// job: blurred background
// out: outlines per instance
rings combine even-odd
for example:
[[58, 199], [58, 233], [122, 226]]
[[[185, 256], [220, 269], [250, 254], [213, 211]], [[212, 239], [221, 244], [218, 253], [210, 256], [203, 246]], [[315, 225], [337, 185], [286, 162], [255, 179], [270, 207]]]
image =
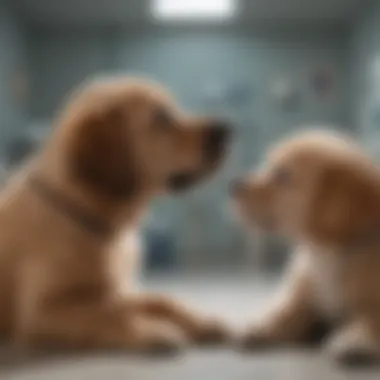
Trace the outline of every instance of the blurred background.
[[145, 267], [148, 272], [160, 271], [193, 272], [254, 271], [271, 273], [281, 268], [286, 256], [284, 247], [276, 241], [256, 239], [238, 225], [231, 214], [227, 196], [227, 184], [232, 177], [256, 165], [269, 145], [296, 127], [304, 125], [326, 125], [357, 134], [375, 154], [380, 145], [380, 69], [380, 1], [353, 0], [171, 0], [0, 0], [0, 155], [3, 173], [18, 164], [50, 134], [55, 113], [67, 95], [87, 77], [117, 74], [137, 74], [151, 77], [167, 85], [190, 111], [230, 116], [235, 122], [237, 131], [232, 154], [223, 168], [212, 181], [182, 198], [157, 200], [145, 226]]

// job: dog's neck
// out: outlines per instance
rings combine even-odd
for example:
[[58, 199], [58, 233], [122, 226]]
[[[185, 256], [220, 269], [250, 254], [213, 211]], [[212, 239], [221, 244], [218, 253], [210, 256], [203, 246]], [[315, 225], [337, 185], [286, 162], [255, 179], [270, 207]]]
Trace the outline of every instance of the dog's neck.
[[124, 201], [113, 201], [103, 197], [91, 188], [86, 188], [70, 179], [60, 164], [60, 161], [54, 161], [54, 156], [48, 161], [45, 156], [41, 159], [37, 159], [33, 167], [29, 182], [39, 196], [56, 208], [56, 212], [65, 213], [67, 218], [76, 218], [79, 224], [87, 224], [88, 229], [99, 230], [99, 233], [108, 231], [106, 235], [112, 236], [119, 231], [130, 228], [135, 228], [140, 225], [152, 197], [149, 191], [142, 191], [132, 196]]

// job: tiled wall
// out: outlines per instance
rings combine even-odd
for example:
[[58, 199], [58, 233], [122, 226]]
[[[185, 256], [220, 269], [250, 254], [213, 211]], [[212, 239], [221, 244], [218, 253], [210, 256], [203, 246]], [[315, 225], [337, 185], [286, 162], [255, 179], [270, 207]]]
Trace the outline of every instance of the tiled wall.
[[7, 144], [25, 125], [26, 120], [25, 105], [26, 99], [21, 97], [18, 92], [17, 88], [20, 84], [21, 78], [25, 74], [27, 69], [26, 54], [26, 37], [24, 29], [12, 10], [4, 5], [4, 2], [0, 2], [0, 161], [4, 156]]
[[351, 93], [351, 101], [353, 112], [353, 117], [355, 124], [361, 135], [365, 143], [376, 155], [380, 157], [380, 1], [376, 0], [373, 5], [357, 22], [353, 31], [351, 46], [352, 50], [351, 73], [352, 82]]

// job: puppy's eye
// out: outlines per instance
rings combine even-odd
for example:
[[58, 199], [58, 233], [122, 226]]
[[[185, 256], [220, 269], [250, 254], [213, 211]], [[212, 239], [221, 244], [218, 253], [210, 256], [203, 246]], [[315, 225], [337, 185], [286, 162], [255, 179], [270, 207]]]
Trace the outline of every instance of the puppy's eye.
[[175, 121], [173, 116], [170, 112], [170, 111], [164, 108], [158, 108], [154, 111], [153, 118], [153, 124], [156, 130], [159, 130], [165, 132], [171, 131], [174, 127], [175, 125]]
[[284, 186], [284, 185], [288, 185], [290, 184], [292, 180], [292, 176], [290, 171], [288, 168], [280, 167], [275, 170], [273, 174], [273, 180], [276, 184]]

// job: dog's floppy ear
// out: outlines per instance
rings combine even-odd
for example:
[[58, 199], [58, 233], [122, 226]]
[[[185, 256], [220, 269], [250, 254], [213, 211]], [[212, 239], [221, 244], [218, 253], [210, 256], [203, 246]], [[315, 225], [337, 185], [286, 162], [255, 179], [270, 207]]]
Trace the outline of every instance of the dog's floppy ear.
[[103, 105], [101, 109], [94, 109], [84, 114], [80, 119], [73, 132], [68, 155], [70, 172], [76, 180], [89, 187], [99, 195], [112, 200], [122, 201], [136, 193], [138, 176], [130, 149], [128, 138], [127, 119], [126, 114], [121, 107], [110, 105]]
[[309, 230], [314, 237], [319, 241], [326, 243], [349, 245], [363, 242], [372, 235], [380, 228], [380, 191], [378, 174], [366, 168], [355, 167], [342, 163], [332, 165], [324, 170], [317, 186], [315, 196], [309, 217]]

